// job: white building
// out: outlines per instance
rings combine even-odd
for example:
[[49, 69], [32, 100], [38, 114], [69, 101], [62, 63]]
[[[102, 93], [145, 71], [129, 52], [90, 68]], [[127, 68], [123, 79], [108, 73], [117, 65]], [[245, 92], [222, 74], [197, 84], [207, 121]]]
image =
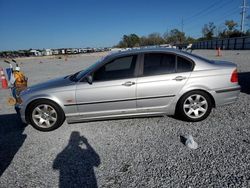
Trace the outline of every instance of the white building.
[[67, 50], [63, 49], [59, 49], [59, 54], [65, 54], [65, 51]]
[[37, 56], [41, 56], [42, 54], [40, 51], [36, 50], [30, 50], [31, 55]]
[[47, 56], [52, 55], [52, 50], [50, 49], [44, 49], [42, 53], [43, 55]]
[[55, 49], [53, 49], [52, 52], [53, 55], [58, 55], [59, 54], [59, 50]]

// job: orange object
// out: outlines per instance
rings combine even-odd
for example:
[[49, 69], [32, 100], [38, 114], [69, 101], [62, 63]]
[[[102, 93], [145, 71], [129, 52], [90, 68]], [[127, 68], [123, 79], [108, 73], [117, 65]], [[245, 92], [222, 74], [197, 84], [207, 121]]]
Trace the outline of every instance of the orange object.
[[14, 106], [16, 103], [16, 99], [12, 97], [9, 97], [7, 101], [8, 105], [10, 106]]
[[222, 56], [220, 46], [217, 50], [217, 56]]
[[8, 89], [8, 83], [3, 70], [4, 69], [0, 68], [1, 80], [2, 84], [2, 88], [4, 89]]
[[14, 71], [13, 73], [15, 80], [15, 84], [14, 84], [16, 88], [20, 88], [27, 87], [27, 79], [24, 74], [23, 72], [19, 71]]

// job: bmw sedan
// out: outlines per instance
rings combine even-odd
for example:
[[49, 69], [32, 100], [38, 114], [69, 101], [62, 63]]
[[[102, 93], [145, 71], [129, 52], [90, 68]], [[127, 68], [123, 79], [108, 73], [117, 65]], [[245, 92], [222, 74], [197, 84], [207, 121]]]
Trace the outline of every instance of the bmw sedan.
[[212, 108], [228, 104], [235, 102], [238, 97], [240, 90], [236, 65], [230, 62], [222, 61], [214, 61], [189, 53], [173, 49], [165, 48], [153, 48], [149, 49], [144, 49], [130, 50], [111, 54], [86, 69], [70, 75], [32, 86], [21, 92], [16, 108], [23, 122], [30, 124], [35, 128], [41, 131], [51, 131], [61, 126], [65, 120], [69, 123], [97, 120], [146, 116], [175, 115], [183, 120], [194, 122], [203, 120], [208, 117]]

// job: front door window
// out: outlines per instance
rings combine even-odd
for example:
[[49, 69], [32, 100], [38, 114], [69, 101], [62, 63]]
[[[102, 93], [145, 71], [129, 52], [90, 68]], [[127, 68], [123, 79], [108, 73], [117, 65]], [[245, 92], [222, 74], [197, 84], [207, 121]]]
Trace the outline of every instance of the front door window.
[[93, 74], [94, 81], [100, 81], [115, 80], [120, 79], [133, 78], [135, 73], [136, 57], [137, 56], [127, 56], [125, 57], [121, 57], [111, 61], [100, 68]]

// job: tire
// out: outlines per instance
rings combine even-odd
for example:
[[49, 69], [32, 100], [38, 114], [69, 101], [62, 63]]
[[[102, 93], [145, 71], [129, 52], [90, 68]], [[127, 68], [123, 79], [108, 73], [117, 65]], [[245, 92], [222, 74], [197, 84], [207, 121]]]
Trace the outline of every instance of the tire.
[[192, 122], [196, 122], [201, 121], [207, 118], [211, 112], [212, 108], [212, 100], [210, 96], [206, 92], [200, 91], [192, 91], [183, 95], [180, 99], [177, 104], [176, 111], [175, 115], [186, 121]]
[[37, 100], [32, 103], [28, 106], [27, 112], [27, 116], [30, 124], [36, 129], [40, 131], [46, 132], [54, 130], [60, 127], [63, 123], [65, 119], [65, 115], [61, 107], [54, 102], [44, 99], [40, 99], [42, 100]]

